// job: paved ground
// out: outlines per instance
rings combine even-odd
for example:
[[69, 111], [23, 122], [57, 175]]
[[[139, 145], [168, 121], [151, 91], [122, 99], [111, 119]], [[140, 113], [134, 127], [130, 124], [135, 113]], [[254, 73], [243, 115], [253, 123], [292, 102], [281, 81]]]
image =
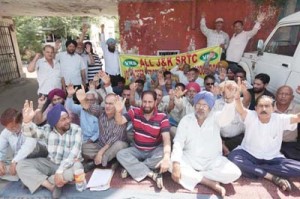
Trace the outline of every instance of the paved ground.
[[[33, 100], [36, 105], [37, 99], [37, 90], [38, 86], [36, 78], [36, 74], [34, 73], [29, 74], [24, 66], [23, 70], [26, 75], [26, 78], [22, 78], [17, 80], [12, 81], [10, 84], [2, 85], [0, 87], [0, 115], [6, 108], [10, 107], [18, 109], [16, 110], [21, 110], [23, 106], [25, 98], [26, 99]], [[2, 190], [6, 184], [8, 182], [0, 180], [0, 190]], [[0, 124], [0, 132], [2, 131], [4, 127]]]

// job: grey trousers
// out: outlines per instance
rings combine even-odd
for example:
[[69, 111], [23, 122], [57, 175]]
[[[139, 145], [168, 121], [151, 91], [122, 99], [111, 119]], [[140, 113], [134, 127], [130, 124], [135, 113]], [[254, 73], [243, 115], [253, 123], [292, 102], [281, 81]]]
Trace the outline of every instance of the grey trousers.
[[[110, 161], [117, 156], [116, 155], [119, 151], [128, 147], [128, 143], [123, 141], [117, 141], [109, 147], [105, 152], [103, 155], [101, 164], [105, 167], [109, 161]], [[84, 143], [82, 147], [82, 154], [85, 159], [94, 159], [101, 147], [99, 144], [95, 143]]]
[[[17, 172], [19, 177], [25, 186], [27, 186], [31, 193], [34, 193], [41, 185], [47, 178], [50, 183], [54, 184], [54, 175], [59, 166], [59, 165], [55, 164], [47, 158], [36, 158], [34, 159], [27, 159], [20, 161], [17, 165]], [[63, 173], [64, 180], [69, 182], [74, 180], [74, 171], [78, 169], [83, 168], [81, 163], [79, 162], [75, 162], [72, 167], [66, 169]]]
[[[29, 158], [46, 157], [47, 157], [48, 153], [46, 146], [43, 145], [39, 143], [37, 143], [35, 149], [26, 157]], [[9, 181], [18, 181], [19, 179], [18, 175], [13, 176], [9, 173], [9, 169], [11, 161], [12, 160], [6, 160], [4, 161], [6, 168], [6, 174], [2, 176], [0, 176], [0, 180], [1, 179]]]
[[138, 181], [138, 182], [142, 180], [148, 175], [151, 170], [151, 169], [155, 169], [155, 166], [162, 160], [163, 156], [163, 148], [164, 147], [160, 146], [151, 151], [144, 151], [140, 150], [135, 147], [132, 147], [119, 151], [117, 155], [117, 159], [120, 163], [128, 172], [134, 180]]

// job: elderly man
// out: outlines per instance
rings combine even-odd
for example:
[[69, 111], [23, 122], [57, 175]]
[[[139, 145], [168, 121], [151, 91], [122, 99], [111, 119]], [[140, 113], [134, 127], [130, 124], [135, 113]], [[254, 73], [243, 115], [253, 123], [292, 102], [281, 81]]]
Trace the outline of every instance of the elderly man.
[[72, 124], [69, 116], [65, 108], [60, 104], [55, 105], [49, 112], [47, 115], [48, 124], [42, 127], [37, 127], [32, 121], [35, 113], [32, 101], [30, 103], [26, 100], [24, 105], [23, 114], [23, 123], [22, 128], [25, 136], [40, 139], [44, 139], [46, 143], [48, 151], [48, 158], [39, 158], [22, 160], [17, 165], [17, 172], [24, 185], [28, 187], [31, 193], [33, 193], [41, 186], [46, 188], [52, 192], [52, 198], [59, 198], [61, 194], [61, 189], [66, 183], [74, 180], [74, 175], [76, 170], [82, 168], [81, 160], [82, 160], [81, 154], [82, 140], [81, 129], [77, 124]]
[[[43, 157], [47, 157], [47, 149], [33, 138], [26, 138], [23, 134], [21, 130], [22, 118], [22, 113], [12, 108], [7, 108], [1, 115], [0, 119], [0, 123], [6, 128], [1, 132], [0, 137], [0, 179], [11, 181], [16, 181], [19, 179], [16, 173], [16, 167], [18, 162], [26, 158]], [[7, 152], [9, 146], [12, 150], [13, 154], [12, 160], [8, 159]]]
[[214, 102], [214, 97], [212, 93], [205, 91], [203, 91], [197, 94], [194, 99], [194, 103], [195, 113], [188, 114], [180, 121], [177, 130], [174, 140], [173, 149], [171, 157], [172, 165], [171, 170], [173, 180], [181, 184], [185, 188], [192, 191], [197, 184], [200, 183], [206, 185], [219, 193], [220, 195], [225, 196], [226, 190], [219, 183], [227, 184], [236, 180], [240, 177], [241, 173], [237, 166], [232, 163], [226, 158], [222, 156], [222, 141], [220, 135], [220, 127], [227, 125], [230, 121], [235, 109], [234, 103], [230, 103], [234, 100], [234, 96], [229, 92], [235, 92], [232, 87], [225, 87], [226, 104], [222, 111], [211, 112]]
[[[170, 135], [169, 133], [170, 127], [168, 119], [165, 113], [161, 113], [157, 111], [157, 100], [156, 93], [152, 91], [144, 91], [142, 94], [142, 104], [141, 108], [132, 108], [127, 113], [122, 116], [122, 111], [124, 107], [125, 100], [124, 98], [123, 103], [120, 99], [116, 101], [115, 106], [116, 112], [115, 119], [118, 124], [124, 124], [131, 121], [133, 125], [134, 139], [134, 146], [120, 151], [117, 155], [117, 158], [121, 165], [126, 169], [122, 171], [122, 176], [123, 178], [127, 177], [128, 173], [133, 177], [133, 179], [139, 182], [148, 176], [154, 180], [160, 190], [163, 186], [162, 173], [168, 170], [169, 166], [171, 147]], [[158, 173], [152, 170], [160, 168], [160, 172]]]
[[38, 91], [38, 95], [41, 96], [42, 95], [47, 96], [50, 91], [56, 88], [62, 89], [62, 82], [64, 82], [64, 80], [62, 76], [61, 75], [60, 64], [54, 58], [54, 47], [50, 45], [45, 45], [43, 48], [43, 53], [44, 57], [40, 59], [40, 55], [38, 52], [30, 63], [27, 68], [28, 72], [32, 72], [37, 71], [37, 79], [39, 86]]
[[241, 169], [242, 173], [245, 177], [255, 178], [262, 177], [272, 182], [284, 191], [291, 191], [291, 184], [284, 178], [291, 177], [295, 177], [300, 176], [300, 162], [285, 158], [280, 152], [283, 134], [285, 130], [295, 130], [300, 119], [299, 115], [285, 114], [280, 114], [274, 113], [274, 107], [273, 98], [263, 95], [256, 100], [255, 111], [245, 109], [243, 106], [239, 96], [236, 97], [236, 108], [245, 124], [245, 135], [241, 145], [229, 154], [229, 159], [237, 165]]
[[93, 104], [93, 105], [87, 102], [87, 96], [84, 90], [80, 88], [76, 94], [81, 104], [84, 108], [86, 110], [94, 115], [98, 118], [99, 130], [100, 134], [99, 135], [99, 140], [94, 143], [87, 143], [83, 145], [83, 149], [82, 153], [85, 159], [92, 159], [96, 165], [100, 165], [106, 167], [108, 162], [115, 158], [117, 153], [122, 149], [126, 148], [128, 146], [126, 132], [125, 133], [126, 128], [125, 124], [120, 125], [116, 122], [114, 117], [116, 111], [114, 106], [115, 100], [116, 102], [117, 95], [113, 93], [106, 95], [105, 100], [105, 106], [104, 110], [100, 105]]
[[112, 81], [112, 87], [113, 87], [117, 86], [119, 78], [120, 78], [120, 72], [119, 57], [119, 53], [117, 49], [116, 48], [116, 40], [112, 38], [105, 40], [104, 29], [104, 24], [102, 24], [101, 27], [101, 47], [103, 51], [103, 55], [105, 62], [105, 72], [109, 74]]
[[221, 58], [225, 58], [225, 51], [228, 46], [229, 42], [229, 37], [227, 33], [222, 30], [224, 21], [223, 18], [217, 18], [215, 21], [215, 28], [214, 30], [207, 28], [206, 23], [205, 17], [205, 13], [202, 13], [201, 18], [200, 25], [200, 29], [203, 34], [207, 37], [207, 47], [220, 46], [223, 50], [224, 56], [222, 53], [223, 57]]
[[[300, 112], [300, 107], [299, 105], [294, 103], [293, 101], [294, 97], [293, 90], [290, 86], [286, 85], [279, 87], [276, 93], [276, 99], [275, 103], [274, 110], [275, 113], [284, 114], [296, 114]], [[284, 131], [283, 136], [283, 140], [281, 148], [281, 151], [286, 157], [300, 161], [299, 149], [300, 145], [297, 141], [298, 139], [298, 128], [290, 132], [289, 130]]]

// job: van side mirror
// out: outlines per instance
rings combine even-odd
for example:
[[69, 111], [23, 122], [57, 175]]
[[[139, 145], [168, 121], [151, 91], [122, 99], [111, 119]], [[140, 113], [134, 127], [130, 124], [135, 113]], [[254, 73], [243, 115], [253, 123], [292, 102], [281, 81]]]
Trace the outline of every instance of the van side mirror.
[[257, 52], [257, 54], [258, 56], [263, 55], [263, 50], [264, 44], [263, 40], [258, 40], [257, 47], [258, 54]]

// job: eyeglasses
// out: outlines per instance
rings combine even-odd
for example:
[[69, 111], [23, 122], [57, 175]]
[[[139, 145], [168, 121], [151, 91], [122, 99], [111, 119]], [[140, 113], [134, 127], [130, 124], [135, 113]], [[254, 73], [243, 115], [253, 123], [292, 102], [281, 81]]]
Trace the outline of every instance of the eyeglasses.
[[214, 83], [207, 83], [204, 85], [211, 86], [209, 85], [214, 85]]

